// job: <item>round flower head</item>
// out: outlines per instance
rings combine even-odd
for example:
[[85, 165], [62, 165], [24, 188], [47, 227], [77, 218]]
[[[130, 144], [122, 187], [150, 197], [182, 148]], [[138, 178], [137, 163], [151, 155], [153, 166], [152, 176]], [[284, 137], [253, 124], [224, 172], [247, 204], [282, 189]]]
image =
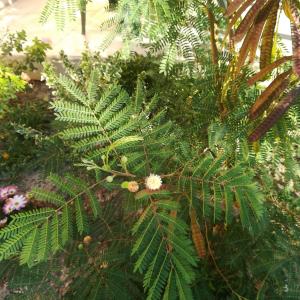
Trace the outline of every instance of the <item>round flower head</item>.
[[146, 188], [150, 190], [157, 190], [161, 187], [162, 183], [162, 180], [160, 176], [159, 175], [151, 174], [147, 177], [146, 176], [145, 182]]
[[12, 207], [13, 207], [13, 210], [20, 210], [25, 207], [27, 203], [27, 198], [26, 200], [25, 196], [21, 195], [15, 195], [14, 197], [9, 199]]
[[2, 188], [0, 190], [0, 200], [4, 200], [7, 199], [8, 195], [8, 188], [6, 187]]
[[134, 193], [138, 191], [139, 190], [139, 186], [137, 182], [135, 181], [131, 181], [129, 182], [128, 183], [128, 187], [127, 187], [130, 192]]

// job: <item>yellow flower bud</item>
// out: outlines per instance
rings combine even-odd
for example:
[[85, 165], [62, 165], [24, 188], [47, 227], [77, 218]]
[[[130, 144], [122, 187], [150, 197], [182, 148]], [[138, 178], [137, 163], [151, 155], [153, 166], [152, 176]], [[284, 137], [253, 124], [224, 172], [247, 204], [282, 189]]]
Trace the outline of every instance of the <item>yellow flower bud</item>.
[[8, 152], [4, 152], [2, 153], [2, 157], [4, 160], [8, 160], [10, 156]]
[[127, 187], [130, 192], [134, 193], [138, 191], [139, 190], [139, 186], [137, 182], [135, 181], [131, 181], [129, 182], [128, 183], [128, 187]]
[[91, 242], [92, 241], [92, 237], [90, 236], [85, 236], [83, 240], [83, 242], [85, 245], [89, 245]]

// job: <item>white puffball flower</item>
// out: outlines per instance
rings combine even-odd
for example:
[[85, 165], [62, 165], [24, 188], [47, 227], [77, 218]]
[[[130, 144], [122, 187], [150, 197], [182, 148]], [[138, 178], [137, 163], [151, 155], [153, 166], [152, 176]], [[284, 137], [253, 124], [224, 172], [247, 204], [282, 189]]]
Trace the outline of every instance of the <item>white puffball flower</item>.
[[162, 180], [160, 176], [159, 175], [151, 174], [145, 179], [145, 184], [147, 188], [147, 189], [152, 190], [157, 190], [161, 187], [162, 183]]

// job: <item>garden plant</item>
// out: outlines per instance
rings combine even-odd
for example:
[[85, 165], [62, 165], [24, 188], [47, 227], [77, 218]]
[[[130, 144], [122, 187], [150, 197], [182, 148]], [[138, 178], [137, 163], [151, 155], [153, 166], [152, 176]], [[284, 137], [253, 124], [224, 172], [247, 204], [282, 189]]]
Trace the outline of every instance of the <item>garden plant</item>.
[[[0, 282], [6, 289], [6, 299], [230, 299], [300, 299], [300, 84], [300, 0], [120, 0], [111, 7], [107, 19], [100, 24], [107, 33], [99, 53], [86, 49], [75, 63], [62, 51], [59, 56], [64, 71], [58, 71], [55, 65], [46, 60], [47, 44], [36, 39], [30, 49], [22, 46], [26, 33], [11, 34], [1, 43], [0, 76], [0, 148], [2, 159], [0, 163]], [[88, 1], [66, 0], [48, 0], [40, 18], [45, 23], [52, 14], [62, 30], [64, 22], [75, 18], [76, 10], [88, 9]], [[283, 14], [289, 19], [291, 26], [292, 54], [288, 55], [278, 32], [278, 24]], [[23, 81], [21, 73], [43, 63], [42, 83]], [[101, 57], [101, 51], [109, 46], [118, 35], [124, 40], [122, 50], [109, 58]], [[25, 52], [25, 60], [13, 63], [7, 58], [13, 50]], [[132, 51], [137, 44], [143, 48], [145, 54], [139, 55]], [[30, 93], [34, 88], [46, 90], [42, 95]], [[28, 94], [37, 98], [24, 100]]]

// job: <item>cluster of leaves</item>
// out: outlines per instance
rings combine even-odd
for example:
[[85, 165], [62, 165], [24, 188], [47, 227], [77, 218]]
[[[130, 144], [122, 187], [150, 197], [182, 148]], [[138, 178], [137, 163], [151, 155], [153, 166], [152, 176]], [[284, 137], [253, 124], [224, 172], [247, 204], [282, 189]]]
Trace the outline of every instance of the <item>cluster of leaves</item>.
[[[26, 35], [26, 32], [24, 30], [14, 33], [10, 33], [4, 34], [0, 41], [0, 61], [7, 66], [13, 68], [14, 72], [18, 74], [27, 71], [35, 70], [39, 65], [45, 61], [46, 55], [47, 50], [51, 49], [51, 46], [47, 43], [37, 38], [35, 38], [29, 42]], [[16, 53], [21, 54], [24, 56], [21, 60], [14, 60], [10, 58]]]
[[21, 77], [13, 73], [13, 70], [9, 68], [2, 65], [0, 65], [0, 100], [1, 98], [0, 107], [0, 118], [2, 118], [7, 110], [8, 108], [8, 100], [16, 98], [16, 93], [17, 93], [24, 90], [26, 85], [25, 81], [21, 79]]

